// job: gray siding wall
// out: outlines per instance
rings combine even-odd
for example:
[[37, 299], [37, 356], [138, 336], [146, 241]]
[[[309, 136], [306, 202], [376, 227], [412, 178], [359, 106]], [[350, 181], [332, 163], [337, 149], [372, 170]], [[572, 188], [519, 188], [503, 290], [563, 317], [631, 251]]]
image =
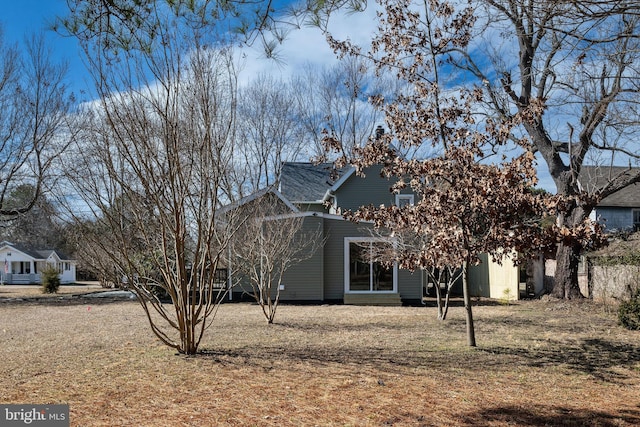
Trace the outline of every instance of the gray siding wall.
[[364, 224], [358, 224], [348, 221], [332, 219], [325, 219], [326, 244], [324, 249], [325, 263], [324, 279], [325, 285], [325, 299], [334, 300], [342, 300], [344, 296], [344, 237], [368, 236], [372, 235], [367, 231], [368, 225]]
[[[321, 243], [323, 234], [323, 223], [322, 218], [314, 217], [306, 217], [299, 233], [300, 238], [317, 238], [320, 240], [319, 245], [311, 257], [291, 266], [283, 275], [281, 284], [284, 285], [284, 289], [280, 291], [280, 299], [284, 301], [320, 301], [324, 299], [323, 294], [323, 271], [324, 263], [323, 259], [324, 255]], [[245, 293], [252, 294], [252, 286], [250, 278], [245, 276], [239, 271], [237, 266], [233, 266], [232, 278], [234, 286], [233, 290], [234, 294]], [[275, 283], [272, 288], [272, 296], [274, 298], [277, 290]], [[252, 298], [249, 295], [244, 297]], [[232, 262], [239, 262], [235, 260]]]
[[403, 300], [418, 300], [422, 298], [422, 287], [423, 279], [421, 270], [417, 270], [413, 272], [408, 270], [398, 269], [398, 292]]
[[[319, 246], [311, 257], [297, 264], [290, 267], [283, 276], [282, 284], [284, 287], [280, 294], [280, 299], [292, 301], [319, 301], [324, 300], [323, 271], [324, 269], [324, 252], [320, 241]], [[305, 217], [301, 232], [301, 238], [317, 238], [321, 240], [324, 233], [323, 228], [323, 219], [319, 217]]]
[[[310, 258], [290, 267], [283, 276], [282, 284], [284, 288], [280, 293], [280, 300], [285, 301], [309, 301], [342, 300], [344, 296], [344, 243], [346, 237], [371, 237], [369, 224], [357, 224], [346, 220], [316, 217], [306, 217], [301, 232], [311, 234], [319, 230], [324, 233], [324, 246], [319, 248]], [[421, 298], [422, 292], [422, 277], [420, 271], [398, 270], [398, 290], [401, 298], [415, 300]], [[234, 280], [237, 284], [233, 291], [239, 292], [243, 289], [250, 293], [251, 287], [249, 280], [235, 273]]]
[[[381, 166], [373, 166], [365, 170], [365, 177], [357, 176], [355, 173], [348, 178], [336, 192], [337, 205], [343, 210], [355, 210], [362, 206], [372, 204], [376, 206], [383, 204], [387, 206], [395, 204], [395, 194], [391, 193], [390, 188], [395, 181], [395, 178], [388, 179], [380, 176]], [[410, 194], [409, 190], [404, 192]]]
[[320, 212], [324, 213], [327, 212], [327, 208], [322, 204], [318, 203], [298, 203], [297, 206], [300, 211], [313, 212]]
[[599, 207], [595, 209], [595, 217], [599, 223], [604, 225], [606, 231], [627, 230], [633, 228], [633, 214], [631, 208], [611, 207]]

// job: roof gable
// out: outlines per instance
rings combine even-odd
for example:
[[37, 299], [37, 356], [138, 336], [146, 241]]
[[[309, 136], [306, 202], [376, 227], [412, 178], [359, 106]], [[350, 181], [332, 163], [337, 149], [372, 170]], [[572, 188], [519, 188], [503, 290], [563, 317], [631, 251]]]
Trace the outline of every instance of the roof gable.
[[284, 195], [295, 203], [316, 204], [327, 202], [332, 199], [332, 211], [354, 210], [366, 205], [391, 205], [395, 203], [395, 195], [391, 190], [393, 181], [389, 178], [382, 175], [382, 165], [374, 165], [364, 168], [362, 175], [357, 175], [354, 167], [349, 166], [339, 170], [332, 174], [333, 164], [329, 163], [315, 165], [311, 163], [285, 163], [283, 169], [281, 185]]
[[299, 212], [298, 208], [289, 201], [282, 193], [277, 190], [272, 186], [269, 186], [253, 193], [219, 209], [218, 212], [222, 214], [238, 208], [254, 201], [268, 194], [272, 194], [284, 204], [288, 208], [294, 212]]
[[41, 251], [37, 251], [41, 256], [44, 259], [48, 261], [50, 260], [61, 261], [62, 259], [55, 251], [51, 250], [45, 250]]
[[21, 244], [16, 244], [6, 241], [0, 242], [0, 249], [8, 248], [8, 249], [19, 252], [35, 260], [39, 259], [43, 259], [40, 254], [36, 251]]

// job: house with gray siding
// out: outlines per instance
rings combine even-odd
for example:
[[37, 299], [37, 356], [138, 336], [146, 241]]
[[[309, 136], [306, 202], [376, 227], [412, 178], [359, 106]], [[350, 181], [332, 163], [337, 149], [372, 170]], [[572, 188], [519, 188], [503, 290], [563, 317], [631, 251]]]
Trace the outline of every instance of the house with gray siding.
[[[589, 215], [591, 219], [598, 222], [604, 226], [606, 232], [629, 231], [640, 231], [640, 184], [633, 184], [602, 199]], [[616, 166], [610, 167], [583, 166], [579, 178], [579, 182], [582, 188], [590, 193], [602, 188], [619, 176], [637, 172], [637, 168], [621, 167]]]
[[[324, 244], [316, 250], [312, 256], [291, 267], [285, 272], [280, 289], [280, 301], [332, 302], [358, 304], [399, 305], [420, 302], [422, 297], [423, 273], [400, 269], [396, 266], [386, 267], [372, 259], [373, 246], [385, 243], [378, 237], [374, 237], [371, 224], [350, 222], [344, 219], [340, 213], [350, 209], [354, 210], [363, 205], [375, 204], [413, 203], [413, 194], [396, 195], [390, 191], [391, 181], [380, 176], [380, 167], [366, 168], [364, 177], [357, 175], [354, 168], [349, 167], [335, 171], [332, 164], [296, 163], [284, 163], [278, 187], [258, 193], [261, 198], [267, 193], [275, 195], [290, 207], [291, 214], [303, 217], [302, 234], [307, 230], [319, 230]], [[247, 289], [243, 289], [242, 281], [237, 281], [232, 290], [232, 298], [240, 299]], [[233, 271], [233, 259], [229, 265]]]

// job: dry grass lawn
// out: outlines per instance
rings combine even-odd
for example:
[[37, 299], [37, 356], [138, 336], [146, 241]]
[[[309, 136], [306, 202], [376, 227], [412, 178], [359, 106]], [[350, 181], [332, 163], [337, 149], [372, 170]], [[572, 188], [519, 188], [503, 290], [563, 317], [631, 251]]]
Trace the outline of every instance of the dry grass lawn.
[[222, 307], [202, 346], [203, 354], [196, 357], [179, 356], [153, 338], [138, 302], [77, 297], [78, 290], [62, 287], [66, 296], [40, 297], [36, 294], [17, 302], [6, 288], [0, 292], [0, 403], [70, 404], [72, 426], [441, 426], [625, 426], [640, 425], [640, 334], [617, 327], [615, 317], [589, 302], [573, 303], [531, 301], [505, 306], [485, 301], [475, 307], [478, 349], [467, 348], [462, 308], [452, 307], [448, 321], [437, 322], [434, 307], [280, 306], [275, 325], [267, 325], [258, 307], [248, 304], [227, 304]]

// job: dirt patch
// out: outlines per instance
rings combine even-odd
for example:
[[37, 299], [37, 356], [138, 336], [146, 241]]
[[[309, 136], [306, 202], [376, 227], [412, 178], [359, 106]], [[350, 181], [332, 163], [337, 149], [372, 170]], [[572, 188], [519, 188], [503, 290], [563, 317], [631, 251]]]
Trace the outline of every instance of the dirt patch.
[[590, 303], [524, 302], [509, 306], [488, 304], [475, 307], [478, 349], [466, 347], [463, 309], [452, 307], [449, 321], [439, 322], [433, 307], [361, 307], [332, 305], [314, 306], [281, 305], [274, 325], [267, 325], [258, 307], [250, 304], [224, 304], [204, 341], [201, 354], [194, 357], [178, 356], [152, 336], [143, 311], [136, 302], [73, 297], [60, 300], [0, 304], [0, 386], [2, 403], [69, 403], [72, 426], [180, 426], [245, 425], [460, 426], [547, 425], [628, 426], [640, 424], [640, 334], [617, 327], [615, 319]]

